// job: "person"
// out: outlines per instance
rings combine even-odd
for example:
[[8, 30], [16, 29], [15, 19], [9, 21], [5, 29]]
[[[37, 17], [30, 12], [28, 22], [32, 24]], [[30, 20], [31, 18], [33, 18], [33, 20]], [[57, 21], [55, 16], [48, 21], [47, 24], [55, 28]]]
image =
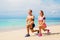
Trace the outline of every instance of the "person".
[[39, 37], [42, 36], [42, 32], [41, 31], [43, 30], [48, 32], [46, 33], [50, 33], [49, 30], [50, 29], [46, 29], [47, 25], [46, 27], [45, 19], [46, 19], [44, 15], [44, 12], [41, 10], [40, 10], [38, 18], [38, 22], [39, 30], [39, 34], [38, 35]]
[[34, 15], [33, 17], [32, 12], [31, 8], [28, 12], [28, 15], [26, 21], [26, 27], [27, 33], [25, 37], [29, 37], [30, 36], [29, 32], [29, 28], [33, 34], [34, 31], [35, 32], [40, 32], [37, 30], [32, 29], [35, 27], [34, 20]]

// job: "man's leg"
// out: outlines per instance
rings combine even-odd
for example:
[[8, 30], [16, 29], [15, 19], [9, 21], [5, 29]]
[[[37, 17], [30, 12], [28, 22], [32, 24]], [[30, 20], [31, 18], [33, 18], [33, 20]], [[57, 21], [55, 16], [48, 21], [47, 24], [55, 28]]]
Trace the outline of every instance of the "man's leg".
[[25, 37], [29, 37], [30, 36], [29, 31], [29, 27], [28, 24], [26, 28], [27, 32], [27, 33]]
[[39, 34], [39, 30], [35, 30], [32, 28], [30, 29], [32, 33], [34, 32], [38, 32]]
[[39, 32], [39, 30], [34, 30], [34, 27], [31, 25], [30, 29], [32, 33], [35, 32]]

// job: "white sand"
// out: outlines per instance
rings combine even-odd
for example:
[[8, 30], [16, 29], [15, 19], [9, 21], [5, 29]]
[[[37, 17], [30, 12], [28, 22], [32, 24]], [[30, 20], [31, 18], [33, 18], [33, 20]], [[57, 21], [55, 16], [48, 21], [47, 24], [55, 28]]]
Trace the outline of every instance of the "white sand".
[[50, 35], [44, 34], [46, 32], [43, 32], [43, 36], [42, 37], [38, 37], [35, 33], [31, 33], [30, 31], [31, 36], [29, 37], [25, 37], [26, 31], [26, 29], [24, 29], [16, 30], [12, 31], [0, 32], [0, 40], [60, 40], [60, 25], [53, 25], [55, 26], [50, 26], [46, 28], [50, 29], [51, 33]]

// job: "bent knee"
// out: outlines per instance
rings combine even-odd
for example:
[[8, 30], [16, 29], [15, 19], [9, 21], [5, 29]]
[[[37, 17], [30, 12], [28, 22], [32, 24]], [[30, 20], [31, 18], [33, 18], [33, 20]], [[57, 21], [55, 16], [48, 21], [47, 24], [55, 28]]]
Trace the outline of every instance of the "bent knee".
[[25, 27], [28, 28], [29, 28], [29, 26]]
[[45, 31], [46, 31], [46, 29], [42, 29]]
[[31, 28], [31, 32], [34, 32], [33, 28], [32, 30]]

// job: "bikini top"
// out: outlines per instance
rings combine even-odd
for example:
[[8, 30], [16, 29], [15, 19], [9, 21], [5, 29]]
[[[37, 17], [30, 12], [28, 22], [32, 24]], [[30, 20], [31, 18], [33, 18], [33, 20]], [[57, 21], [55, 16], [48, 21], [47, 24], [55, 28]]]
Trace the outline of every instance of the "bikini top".
[[43, 17], [39, 16], [38, 19], [38, 21], [42, 21], [46, 19], [45, 18], [43, 15]]

